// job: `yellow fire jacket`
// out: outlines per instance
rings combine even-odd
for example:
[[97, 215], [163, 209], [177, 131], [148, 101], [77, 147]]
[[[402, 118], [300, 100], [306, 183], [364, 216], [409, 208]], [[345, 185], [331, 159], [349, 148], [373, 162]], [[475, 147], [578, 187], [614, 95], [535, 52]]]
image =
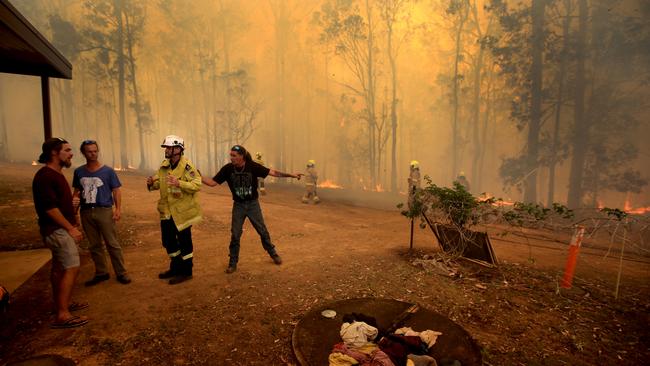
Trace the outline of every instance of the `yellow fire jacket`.
[[[155, 190], [160, 190], [160, 199], [157, 207], [160, 214], [160, 219], [163, 220], [173, 218], [178, 230], [180, 231], [200, 222], [203, 218], [198, 200], [198, 193], [201, 187], [201, 177], [199, 172], [189, 160], [182, 156], [178, 164], [175, 169], [171, 169], [169, 160], [165, 159], [162, 163], [154, 179], [153, 185], [148, 187], [150, 191]], [[167, 175], [174, 175], [179, 181], [180, 187], [167, 186]]]

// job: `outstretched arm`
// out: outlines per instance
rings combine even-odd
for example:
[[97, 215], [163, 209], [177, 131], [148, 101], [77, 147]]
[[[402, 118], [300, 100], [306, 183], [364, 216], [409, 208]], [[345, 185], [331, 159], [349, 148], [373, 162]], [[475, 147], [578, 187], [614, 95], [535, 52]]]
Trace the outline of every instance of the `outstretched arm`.
[[295, 174], [280, 172], [273, 169], [270, 169], [269, 174], [270, 175], [276, 177], [286, 177], [295, 178], [299, 180], [304, 174], [300, 173], [293, 173]]
[[202, 176], [201, 179], [202, 183], [211, 187], [217, 186], [219, 184], [211, 178]]

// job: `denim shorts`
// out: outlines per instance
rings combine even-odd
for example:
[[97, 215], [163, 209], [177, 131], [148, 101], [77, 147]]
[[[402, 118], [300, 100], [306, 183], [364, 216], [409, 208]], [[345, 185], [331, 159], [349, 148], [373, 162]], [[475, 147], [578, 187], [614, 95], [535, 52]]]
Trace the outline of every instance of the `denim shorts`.
[[47, 247], [51, 250], [53, 261], [61, 265], [65, 269], [80, 267], [80, 258], [76, 242], [65, 229], [61, 228], [56, 230], [51, 234], [45, 237], [44, 241]]

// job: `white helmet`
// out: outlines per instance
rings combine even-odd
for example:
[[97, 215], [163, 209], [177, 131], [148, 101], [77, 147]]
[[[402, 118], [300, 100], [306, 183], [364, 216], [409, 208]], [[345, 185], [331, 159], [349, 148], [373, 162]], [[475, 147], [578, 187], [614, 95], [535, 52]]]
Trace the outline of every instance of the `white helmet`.
[[180, 137], [176, 135], [167, 135], [161, 145], [161, 147], [180, 147], [184, 150], [184, 140]]

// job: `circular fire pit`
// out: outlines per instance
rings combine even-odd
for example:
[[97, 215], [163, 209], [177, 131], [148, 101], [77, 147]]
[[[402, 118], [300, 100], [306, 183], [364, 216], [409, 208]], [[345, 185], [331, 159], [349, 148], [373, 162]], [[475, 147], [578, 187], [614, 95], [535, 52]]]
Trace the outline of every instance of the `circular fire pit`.
[[[297, 324], [292, 335], [292, 344], [294, 353], [301, 366], [313, 366], [328, 365], [328, 357], [333, 346], [342, 341], [339, 333], [343, 315], [353, 313], [362, 313], [376, 319], [380, 333], [390, 327], [396, 320], [401, 318], [414, 304], [391, 299], [369, 298], [361, 298], [336, 301], [316, 308], [308, 312]], [[463, 366], [482, 365], [482, 360], [479, 346], [463, 328], [446, 317], [427, 309], [419, 307], [413, 312], [398, 327], [410, 327], [416, 331], [433, 330], [443, 333], [437, 340], [436, 344], [429, 349], [429, 355], [438, 360], [445, 359], [454, 359], [460, 361]], [[332, 310], [337, 313], [333, 318], [324, 317], [321, 313], [325, 310]]]

